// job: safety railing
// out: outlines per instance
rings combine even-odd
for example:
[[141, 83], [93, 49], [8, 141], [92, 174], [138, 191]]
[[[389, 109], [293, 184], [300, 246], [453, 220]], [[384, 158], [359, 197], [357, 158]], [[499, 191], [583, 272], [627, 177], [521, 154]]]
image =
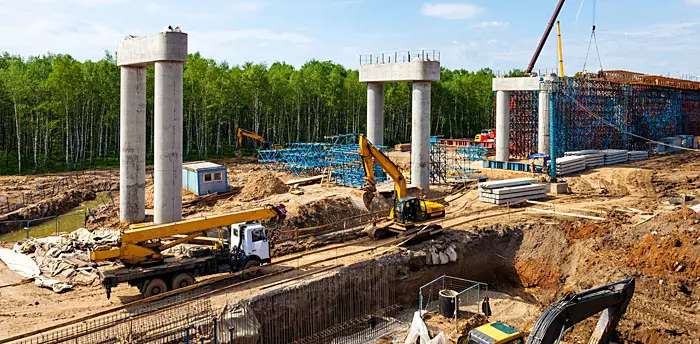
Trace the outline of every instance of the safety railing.
[[440, 291], [445, 290], [450, 290], [455, 292], [455, 311], [454, 316], [459, 318], [465, 315], [479, 313], [479, 304], [488, 291], [488, 285], [484, 283], [444, 275], [422, 286], [419, 291], [419, 309], [429, 312], [438, 309], [440, 301]]
[[432, 49], [423, 49], [421, 50], [398, 51], [376, 54], [360, 55], [360, 65], [371, 64], [400, 63], [418, 61], [440, 61], [440, 51]]

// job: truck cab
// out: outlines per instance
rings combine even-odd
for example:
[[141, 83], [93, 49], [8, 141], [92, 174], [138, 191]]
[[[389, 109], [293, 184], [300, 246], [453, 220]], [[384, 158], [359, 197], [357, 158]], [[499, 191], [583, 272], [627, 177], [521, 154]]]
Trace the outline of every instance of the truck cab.
[[270, 262], [270, 247], [269, 242], [265, 228], [260, 224], [256, 222], [247, 222], [234, 224], [230, 226], [230, 248], [232, 255], [232, 260], [238, 260], [234, 265], [244, 268], [249, 265], [253, 266], [252, 262], [258, 262], [256, 265], [265, 264]]
[[499, 321], [483, 325], [472, 330], [465, 336], [461, 336], [458, 340], [458, 344], [524, 344], [525, 340], [523, 334], [511, 327]]

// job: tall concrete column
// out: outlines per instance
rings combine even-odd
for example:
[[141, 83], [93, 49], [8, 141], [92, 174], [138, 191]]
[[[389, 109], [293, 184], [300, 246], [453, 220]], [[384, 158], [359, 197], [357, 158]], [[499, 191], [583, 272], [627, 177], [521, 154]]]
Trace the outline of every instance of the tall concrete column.
[[384, 121], [384, 83], [367, 83], [367, 136], [370, 142], [376, 145], [383, 145]]
[[120, 206], [119, 211], [121, 222], [143, 222], [145, 218], [145, 172], [146, 138], [146, 67], [121, 66], [120, 96]]
[[154, 223], [159, 224], [181, 220], [182, 216], [182, 153], [183, 99], [183, 62], [155, 61], [154, 125]]
[[509, 143], [510, 121], [510, 92], [506, 91], [502, 91], [498, 90], [496, 94], [496, 161], [508, 161], [509, 157]]
[[411, 183], [425, 190], [429, 190], [430, 166], [430, 121], [431, 99], [431, 82], [413, 82], [412, 101], [412, 134], [411, 157]]
[[550, 127], [549, 123], [550, 111], [550, 92], [546, 91], [540, 91], [539, 94], [538, 117], [538, 153], [550, 154]]

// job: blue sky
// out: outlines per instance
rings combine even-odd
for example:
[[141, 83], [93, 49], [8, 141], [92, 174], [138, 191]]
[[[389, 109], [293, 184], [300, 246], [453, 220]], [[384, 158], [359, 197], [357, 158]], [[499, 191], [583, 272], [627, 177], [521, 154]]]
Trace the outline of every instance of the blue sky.
[[[0, 50], [23, 55], [34, 55], [48, 52], [69, 53], [79, 60], [102, 58], [104, 50], [115, 50], [117, 41], [128, 34], [145, 35], [159, 31], [166, 25], [177, 25], [189, 34], [189, 52], [199, 51], [205, 56], [238, 64], [248, 61], [270, 63], [282, 60], [297, 66], [310, 59], [332, 60], [357, 69], [360, 54], [422, 49], [439, 49], [443, 66], [452, 68], [508, 70], [514, 68], [525, 68], [558, 0], [440, 1], [397, 0], [257, 0], [206, 1], [118, 0], [0, 0]], [[627, 69], [651, 74], [700, 76], [700, 0], [597, 0], [596, 13], [597, 34], [602, 63], [605, 69]], [[582, 70], [593, 19], [593, 0], [568, 0], [560, 16], [562, 26], [567, 74]], [[554, 31], [535, 69], [557, 68], [556, 36]], [[593, 50], [589, 59], [590, 71], [598, 68], [598, 58]]]

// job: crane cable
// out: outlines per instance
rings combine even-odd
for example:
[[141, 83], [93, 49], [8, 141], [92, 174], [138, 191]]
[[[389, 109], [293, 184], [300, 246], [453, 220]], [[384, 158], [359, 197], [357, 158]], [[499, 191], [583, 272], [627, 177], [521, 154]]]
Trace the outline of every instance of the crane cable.
[[[596, 1], [594, 0], [593, 3], [593, 10], [592, 29], [591, 36], [589, 40], [589, 44], [587, 50], [586, 57], [584, 61], [583, 70], [584, 74], [586, 71], [586, 67], [589, 56], [592, 43], [596, 42], [595, 43], [595, 47], [597, 55], [600, 68], [600, 71], [603, 71], [602, 60], [600, 56], [595, 29], [596, 31]], [[583, 6], [583, 1], [582, 4]]]

